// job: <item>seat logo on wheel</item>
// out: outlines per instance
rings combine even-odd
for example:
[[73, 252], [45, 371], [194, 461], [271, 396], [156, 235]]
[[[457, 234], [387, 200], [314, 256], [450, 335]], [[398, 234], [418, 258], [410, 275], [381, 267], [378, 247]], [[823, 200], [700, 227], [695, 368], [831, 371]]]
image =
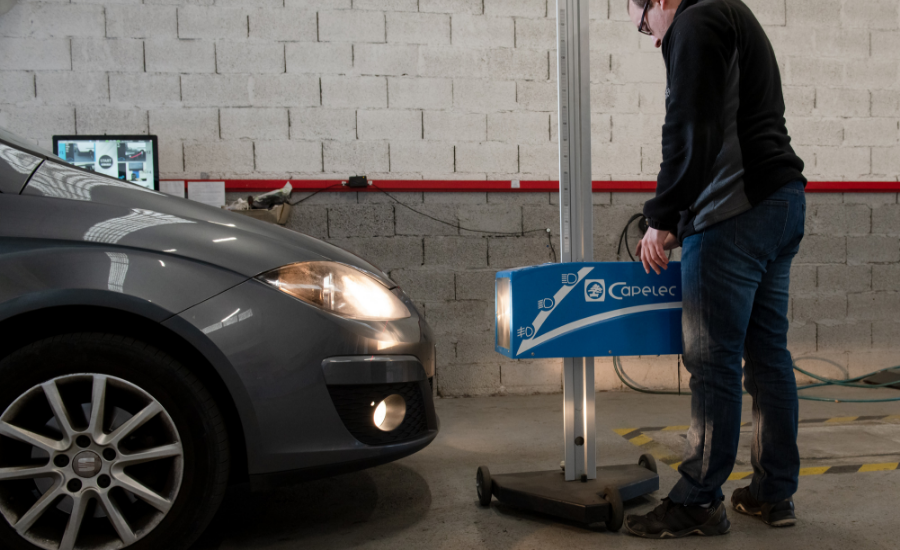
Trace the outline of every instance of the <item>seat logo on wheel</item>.
[[85, 451], [78, 454], [74, 461], [75, 473], [84, 478], [91, 478], [98, 474], [102, 466], [102, 463], [98, 455], [90, 451]]

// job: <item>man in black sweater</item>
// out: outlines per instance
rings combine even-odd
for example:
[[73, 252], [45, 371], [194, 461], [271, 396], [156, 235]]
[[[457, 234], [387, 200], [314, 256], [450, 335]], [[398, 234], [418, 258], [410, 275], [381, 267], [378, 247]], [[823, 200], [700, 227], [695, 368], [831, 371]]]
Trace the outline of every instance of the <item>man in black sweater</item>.
[[803, 236], [805, 215], [803, 161], [793, 152], [785, 125], [781, 79], [774, 52], [760, 24], [742, 0], [627, 0], [632, 22], [662, 49], [667, 72], [666, 117], [662, 132], [663, 158], [657, 180], [656, 196], [643, 206], [650, 227], [637, 249], [646, 271], [667, 269], [667, 251], [682, 245], [684, 364], [691, 374], [692, 418], [683, 462], [678, 467], [681, 478], [660, 506], [647, 515], [627, 517], [626, 528], [635, 535], [651, 538], [725, 534], [730, 528], [721, 487], [733, 469], [740, 434], [743, 382], [753, 401], [752, 481], [730, 497], [735, 511], [761, 517], [769, 526], [787, 526], [796, 523], [792, 495], [797, 491], [799, 468], [797, 441], [798, 403], [791, 357], [787, 349], [789, 269]]

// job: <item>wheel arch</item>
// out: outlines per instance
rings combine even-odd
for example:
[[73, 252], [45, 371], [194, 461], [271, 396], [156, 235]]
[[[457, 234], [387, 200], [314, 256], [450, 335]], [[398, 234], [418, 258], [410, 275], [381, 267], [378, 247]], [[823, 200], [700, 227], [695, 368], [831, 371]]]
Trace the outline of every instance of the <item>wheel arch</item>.
[[0, 338], [0, 360], [31, 343], [50, 337], [73, 333], [100, 332], [130, 337], [154, 346], [170, 354], [191, 371], [202, 381], [215, 400], [225, 420], [232, 449], [231, 483], [242, 483], [249, 479], [247, 447], [243, 423], [235, 399], [224, 380], [209, 358], [179, 332], [161, 323], [130, 311], [94, 305], [64, 305], [23, 312], [0, 320], [0, 334], [11, 335], [15, 337]]

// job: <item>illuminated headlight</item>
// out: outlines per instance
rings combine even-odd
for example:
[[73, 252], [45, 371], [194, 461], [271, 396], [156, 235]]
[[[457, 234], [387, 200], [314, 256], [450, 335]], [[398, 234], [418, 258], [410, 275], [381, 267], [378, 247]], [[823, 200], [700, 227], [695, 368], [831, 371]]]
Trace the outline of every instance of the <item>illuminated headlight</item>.
[[392, 394], [376, 405], [374, 402], [372, 404], [375, 408], [373, 416], [373, 421], [376, 427], [381, 430], [387, 432], [392, 431], [401, 425], [405, 417], [406, 411], [406, 404], [404, 398], [398, 394]]
[[315, 261], [288, 265], [268, 272], [257, 278], [292, 296], [305, 302], [335, 314], [352, 319], [379, 321], [391, 321], [410, 317], [411, 313], [401, 300], [377, 279], [361, 270], [340, 263], [323, 261]]
[[512, 306], [510, 278], [498, 278], [495, 283], [496, 325], [496, 342], [497, 346], [509, 350], [511, 345], [511, 328]]

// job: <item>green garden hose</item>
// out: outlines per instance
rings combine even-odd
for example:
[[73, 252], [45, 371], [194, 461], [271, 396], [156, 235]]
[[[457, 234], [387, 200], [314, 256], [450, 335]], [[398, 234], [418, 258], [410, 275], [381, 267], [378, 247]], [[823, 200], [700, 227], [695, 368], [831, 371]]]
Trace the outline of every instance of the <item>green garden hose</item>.
[[[857, 377], [845, 380], [833, 379], [820, 376], [807, 371], [801, 368], [792, 360], [793, 369], [820, 382], [816, 384], [798, 386], [798, 392], [809, 389], [833, 386], [866, 389], [876, 389], [896, 385], [897, 381], [874, 385], [857, 383], [864, 379], [887, 371], [900, 372], [900, 366], [890, 367]], [[621, 364], [619, 357], [613, 357], [613, 366], [618, 377], [628, 388], [641, 393], [660, 395], [692, 395], [688, 392], [665, 390], [654, 390], [640, 387], [628, 381], [624, 374], [624, 369]], [[900, 402], [900, 397], [877, 399], [848, 399], [798, 395], [799, 399], [803, 400], [838, 403], [865, 403]]]

